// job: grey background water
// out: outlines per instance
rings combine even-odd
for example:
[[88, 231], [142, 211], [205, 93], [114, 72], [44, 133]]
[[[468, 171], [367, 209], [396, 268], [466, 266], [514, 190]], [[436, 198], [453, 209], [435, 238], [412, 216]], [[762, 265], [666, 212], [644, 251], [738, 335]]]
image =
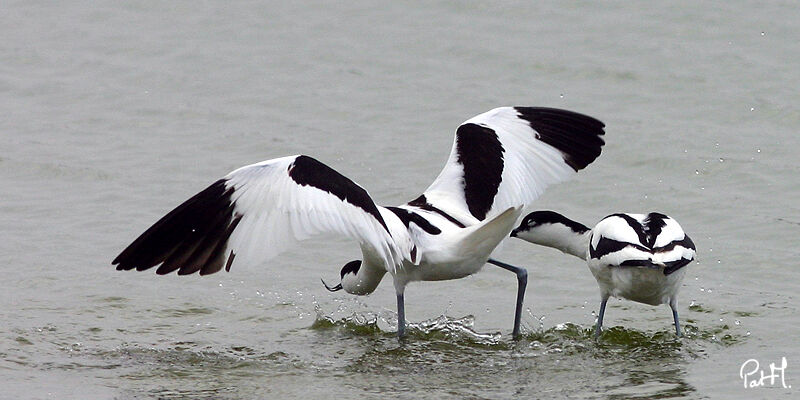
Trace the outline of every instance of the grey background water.
[[[800, 178], [798, 174], [800, 11], [795, 2], [501, 2], [493, 5], [446, 2], [157, 2], [8, 1], [0, 5], [0, 245], [3, 276], [0, 286], [0, 399], [211, 398], [477, 398], [796, 398], [800, 385], [800, 317], [797, 313]], [[611, 212], [660, 210], [677, 218], [698, 244], [698, 261], [690, 268], [679, 300], [687, 337], [672, 338], [668, 308], [613, 301], [606, 316], [606, 339], [596, 344], [589, 335], [598, 305], [597, 286], [583, 263], [551, 250], [510, 241], [496, 256], [530, 269], [522, 341], [510, 340], [515, 278], [491, 266], [475, 276], [457, 281], [415, 284], [407, 290], [407, 315], [414, 327], [406, 344], [394, 339], [394, 292], [387, 282], [366, 299], [325, 291], [318, 278], [336, 279], [341, 264], [358, 256], [357, 246], [346, 241], [318, 238], [260, 267], [201, 278], [115, 272], [109, 262], [127, 244], [170, 208], [237, 166], [299, 152], [315, 156], [366, 187], [380, 204], [398, 204], [416, 197], [437, 174], [447, 156], [455, 127], [466, 118], [500, 105], [538, 105], [567, 108], [593, 115], [607, 123], [607, 144], [601, 157], [572, 181], [549, 189], [538, 204], [591, 224]], [[763, 366], [787, 357], [786, 384], [745, 390], [739, 374], [742, 363], [753, 357]]]

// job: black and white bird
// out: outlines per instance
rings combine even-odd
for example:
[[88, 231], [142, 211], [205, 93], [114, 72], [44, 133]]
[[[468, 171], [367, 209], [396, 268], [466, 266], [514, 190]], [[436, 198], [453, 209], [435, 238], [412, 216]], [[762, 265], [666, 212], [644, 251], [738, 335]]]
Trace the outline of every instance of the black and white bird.
[[455, 279], [474, 274], [488, 262], [517, 273], [518, 287], [514, 332], [517, 337], [527, 275], [525, 270], [489, 258], [493, 250], [509, 234], [523, 210], [551, 184], [564, 181], [596, 159], [603, 145], [604, 123], [588, 116], [560, 109], [533, 107], [500, 107], [471, 118], [458, 127], [450, 155], [443, 170], [423, 194], [408, 203], [393, 207], [379, 207], [362, 187], [316, 159], [303, 154], [268, 160], [236, 169], [172, 210], [143, 233], [112, 261], [117, 270], [145, 270], [158, 266], [156, 274], [209, 274], [238, 265], [257, 265], [302, 240], [321, 233], [335, 233], [354, 239], [359, 243], [363, 258], [345, 264], [340, 273], [341, 283], [327, 289], [361, 295], [372, 293], [387, 272], [392, 276], [397, 298], [398, 334], [403, 336], [405, 325], [403, 293], [408, 282]]
[[685, 274], [685, 268], [695, 257], [695, 245], [675, 220], [661, 213], [637, 214], [618, 213], [605, 217], [592, 229], [552, 211], [536, 211], [527, 215], [518, 227], [511, 232], [511, 236], [536, 244], [554, 248], [587, 261], [590, 270], [596, 279], [601, 291], [601, 304], [594, 336], [600, 336], [607, 299], [612, 296], [651, 305], [669, 304], [672, 310], [677, 335], [681, 336], [677, 308], [677, 294]]

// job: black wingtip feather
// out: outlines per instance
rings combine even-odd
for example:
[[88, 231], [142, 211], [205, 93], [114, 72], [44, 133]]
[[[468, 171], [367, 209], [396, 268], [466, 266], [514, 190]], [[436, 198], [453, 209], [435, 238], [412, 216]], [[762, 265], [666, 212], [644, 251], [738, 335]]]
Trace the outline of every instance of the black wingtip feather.
[[[200, 270], [200, 276], [216, 273], [222, 269], [225, 258], [225, 251], [227, 246], [227, 240], [242, 218], [242, 214], [235, 214], [233, 220], [221, 237], [226, 240], [220, 240], [209, 257], [207, 262], [202, 267]], [[233, 261], [235, 254], [231, 250], [229, 260], [226, 267], [226, 272], [230, 272], [230, 267]]]
[[592, 117], [572, 111], [543, 107], [514, 107], [520, 117], [528, 122], [532, 129], [537, 132], [537, 138], [562, 152], [565, 162], [577, 172], [591, 163], [600, 155], [602, 147], [605, 143], [601, 136], [605, 134], [604, 130], [605, 124]]
[[234, 189], [227, 187], [225, 178], [215, 182], [180, 205], [159, 220], [136, 239], [112, 261], [112, 265], [116, 265], [116, 270], [146, 270], [161, 264], [156, 272], [162, 275], [178, 270], [180, 275], [201, 271], [208, 263], [218, 263], [220, 267], [208, 266], [205, 270], [210, 272], [216, 268], [215, 272], [221, 269], [223, 260], [219, 259], [219, 253], [224, 254], [226, 245], [231, 233], [241, 216], [234, 217], [231, 196]]

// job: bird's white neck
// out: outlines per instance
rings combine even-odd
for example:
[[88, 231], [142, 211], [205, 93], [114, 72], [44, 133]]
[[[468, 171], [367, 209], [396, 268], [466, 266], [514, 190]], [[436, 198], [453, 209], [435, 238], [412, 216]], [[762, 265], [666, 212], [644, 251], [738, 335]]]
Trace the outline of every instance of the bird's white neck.
[[375, 290], [387, 271], [383, 268], [372, 266], [368, 264], [365, 264], [360, 267], [356, 273], [351, 273], [345, 274], [342, 278], [342, 288], [348, 293], [358, 295], [366, 295], [371, 293]]
[[557, 223], [539, 225], [532, 229], [522, 232], [517, 233], [516, 237], [532, 243], [554, 248], [582, 259], [587, 260], [589, 242], [591, 235], [591, 230], [587, 230], [583, 232], [577, 232], [565, 225]]

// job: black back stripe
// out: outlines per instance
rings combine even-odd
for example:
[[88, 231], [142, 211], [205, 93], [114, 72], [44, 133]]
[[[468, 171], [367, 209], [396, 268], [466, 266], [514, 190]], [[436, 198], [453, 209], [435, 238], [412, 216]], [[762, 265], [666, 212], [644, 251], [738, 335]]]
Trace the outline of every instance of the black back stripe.
[[664, 275], [669, 275], [689, 264], [692, 260], [684, 258], [680, 260], [666, 263], [666, 267], [664, 269]]
[[679, 241], [673, 242], [674, 243], [688, 249], [696, 250], [695, 244], [694, 244], [692, 240], [688, 235], [684, 235], [683, 239]]
[[596, 246], [589, 246], [590, 257], [594, 259], [598, 259], [608, 254], [612, 253], [631, 247], [647, 252], [650, 250], [642, 246], [630, 243], [619, 241], [601, 236]]
[[677, 246], [681, 246], [688, 249], [696, 250], [694, 244], [690, 238], [686, 234], [683, 239], [673, 241], [663, 246], [653, 248], [653, 253], [662, 252], [667, 252], [673, 250]]
[[354, 182], [323, 163], [309, 156], [299, 155], [288, 168], [288, 174], [296, 183], [302, 186], [311, 186], [331, 194], [346, 202], [360, 208], [377, 219], [387, 232], [390, 232], [377, 207], [367, 192]]
[[661, 233], [666, 224], [665, 220], [669, 218], [665, 215], [660, 213], [652, 212], [647, 215], [644, 221], [643, 226], [644, 231], [646, 232], [647, 240], [646, 246], [651, 249], [653, 248], [658, 237]]
[[664, 252], [672, 250], [676, 246], [681, 246], [695, 250], [694, 244], [690, 238], [686, 235], [680, 240], [673, 241], [663, 246], [655, 247], [656, 242], [663, 229], [666, 225], [666, 221], [669, 217], [660, 213], [651, 213], [647, 215], [643, 223], [639, 223], [636, 219], [626, 214], [619, 213], [607, 216], [606, 218], [615, 217], [619, 217], [625, 220], [628, 225], [632, 228], [637, 235], [640, 244], [652, 252]]
[[427, 202], [425, 195], [423, 194], [417, 198], [407, 203], [407, 205], [419, 208], [420, 209], [436, 213], [443, 217], [455, 225], [461, 228], [465, 228], [466, 225], [453, 217], [449, 214]]
[[604, 142], [601, 137], [604, 133], [604, 125], [601, 121], [585, 115], [565, 110], [541, 107], [515, 107], [519, 117], [527, 121], [532, 129], [536, 131], [536, 138], [558, 149], [563, 155], [565, 162], [576, 171], [583, 169], [600, 155]]
[[479, 220], [484, 220], [493, 203], [501, 181], [504, 166], [503, 155], [504, 150], [495, 131], [489, 128], [471, 123], [467, 123], [460, 126], [456, 133], [456, 143], [457, 161], [463, 166], [464, 174], [464, 192], [467, 206], [471, 214]]
[[650, 260], [630, 259], [631, 260], [626, 260], [619, 264], [619, 266], [624, 267], [643, 267], [655, 269], [659, 269], [660, 267], [659, 265], [655, 264]]
[[[654, 247], [654, 243], [666, 224], [664, 221], [669, 217], [659, 213], [649, 213], [646, 219], [644, 225], [640, 224], [633, 218], [625, 214], [613, 214], [608, 217], [617, 216], [623, 218], [635, 231], [643, 244], [647, 244], [647, 247], [631, 243], [624, 242], [604, 237], [600, 238], [596, 247], [589, 246], [590, 258], [598, 259], [606, 255], [623, 249], [627, 247], [632, 247], [652, 254], [672, 251], [679, 246], [696, 251], [695, 244], [686, 234], [681, 240], [675, 240], [663, 246]], [[663, 275], [669, 275], [689, 264], [693, 259], [682, 258], [678, 260], [664, 263]], [[633, 259], [623, 261], [620, 266], [659, 268], [661, 267], [650, 260], [637, 260]]]
[[432, 224], [427, 220], [418, 214], [398, 207], [385, 207], [396, 215], [404, 224], [408, 229], [412, 222], [429, 234], [433, 235], [437, 235], [441, 233], [441, 230]]
[[647, 245], [648, 241], [648, 237], [641, 224], [635, 219], [629, 215], [620, 213], [610, 215], [605, 218], [614, 217], [618, 217], [623, 219], [634, 231], [637, 234], [639, 242], [642, 246], [649, 248]]
[[221, 263], [219, 253], [224, 254], [229, 238], [239, 219], [233, 215], [233, 204], [231, 200], [233, 189], [226, 187], [226, 180], [222, 179], [215, 182], [168, 213], [144, 232], [112, 261], [117, 270], [146, 270], [161, 264], [157, 272], [161, 274], [181, 270], [187, 273], [205, 269], [209, 271], [213, 270], [215, 263]]

